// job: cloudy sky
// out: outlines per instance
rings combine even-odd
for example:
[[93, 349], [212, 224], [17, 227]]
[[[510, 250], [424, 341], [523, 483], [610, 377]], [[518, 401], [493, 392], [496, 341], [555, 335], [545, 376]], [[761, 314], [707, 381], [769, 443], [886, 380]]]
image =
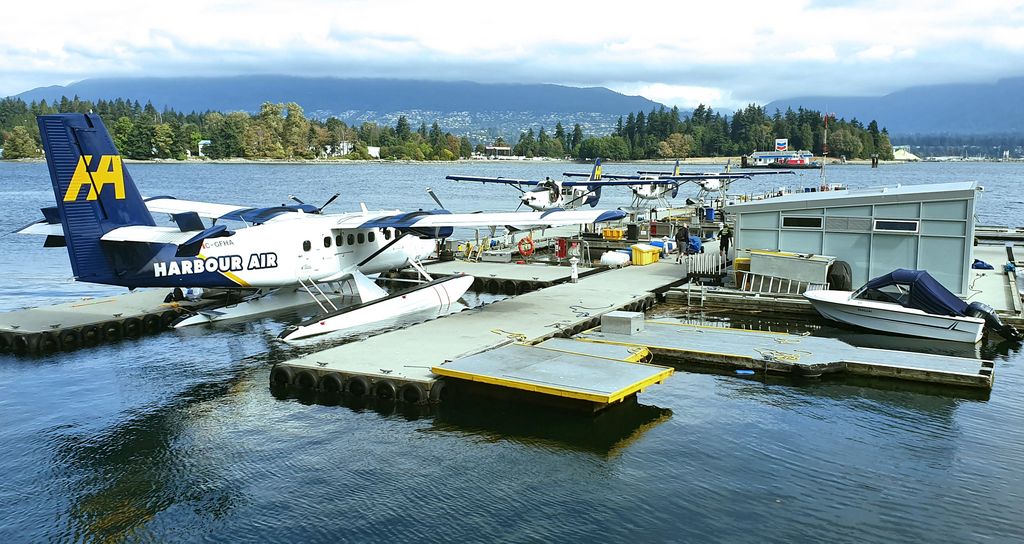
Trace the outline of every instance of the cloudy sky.
[[681, 0], [555, 1], [511, 0], [504, 2], [445, 0], [262, 1], [176, 0], [172, 2], [56, 1], [40, 5], [18, 1], [5, 7], [0, 26], [0, 97], [39, 86], [64, 84], [90, 77], [264, 74], [466, 80], [485, 82], [557, 83], [575, 86], [603, 86], [685, 108], [702, 102], [721, 109], [803, 95], [879, 95], [912, 85], [957, 82], [993, 82], [1002, 77], [1024, 76], [1024, 0], [853, 0], [691, 1]]

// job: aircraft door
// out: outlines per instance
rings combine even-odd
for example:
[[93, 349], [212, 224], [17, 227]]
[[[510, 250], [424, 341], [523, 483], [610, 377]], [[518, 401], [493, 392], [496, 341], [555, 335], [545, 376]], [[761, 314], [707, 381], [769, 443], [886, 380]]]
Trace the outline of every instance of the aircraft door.
[[[298, 268], [297, 275], [302, 280], [313, 279], [323, 276], [325, 271], [325, 259], [329, 257], [333, 257], [333, 241], [327, 234], [322, 237], [315, 236], [310, 239], [304, 239], [301, 243], [301, 250], [298, 256], [297, 263]], [[329, 240], [332, 246], [326, 249], [325, 247]]]

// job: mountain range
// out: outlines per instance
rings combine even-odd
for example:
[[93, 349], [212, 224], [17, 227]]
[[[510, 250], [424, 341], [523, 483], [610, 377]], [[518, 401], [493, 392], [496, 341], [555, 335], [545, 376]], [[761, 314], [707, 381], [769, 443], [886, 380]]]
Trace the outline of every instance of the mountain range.
[[124, 98], [153, 103], [159, 109], [169, 107], [182, 112], [214, 110], [256, 112], [263, 102], [297, 102], [308, 116], [323, 118], [333, 115], [352, 124], [374, 121], [392, 124], [403, 114], [413, 123], [438, 121], [445, 129], [461, 132], [487, 130], [517, 135], [523, 127], [540, 125], [552, 130], [556, 121], [570, 126], [578, 121], [590, 132], [608, 132], [620, 116], [628, 112], [661, 108], [662, 104], [637, 96], [627, 96], [602, 87], [579, 88], [550, 84], [486, 84], [463, 81], [430, 81], [416, 80], [317, 78], [271, 75], [252, 75], [235, 77], [117, 78], [88, 79], [64, 86], [39, 87], [16, 95], [25, 101], [58, 100], [63, 96], [94, 100]]
[[1024, 133], [1024, 77], [1002, 79], [990, 84], [949, 84], [911, 87], [879, 97], [840, 97], [806, 96], [774, 101], [765, 105], [769, 114], [791, 108], [795, 110], [799, 107], [825, 112], [833, 112], [838, 116], [849, 120], [855, 118], [865, 123], [873, 119], [888, 130], [891, 135], [928, 134], [946, 133], [951, 134], [977, 134]]
[[[369, 121], [393, 125], [401, 114], [414, 124], [438, 122], [448, 131], [488, 139], [499, 136], [516, 138], [526, 126], [553, 128], [557, 121], [568, 127], [579, 122], [589, 134], [610, 134], [620, 115], [659, 108], [664, 105], [640, 96], [627, 96], [602, 87], [581, 88], [550, 84], [492, 84], [419, 80], [316, 78], [273, 75], [252, 75], [227, 77], [109, 78], [88, 79], [64, 86], [39, 87], [16, 95], [26, 101], [57, 100], [62, 96], [98, 99], [126, 98], [183, 111], [257, 111], [263, 102], [298, 102], [309, 116], [323, 118], [333, 115], [354, 125]], [[879, 97], [842, 97], [808, 96], [772, 101], [765, 105], [768, 113], [800, 108], [832, 112], [844, 119], [875, 120], [893, 136], [917, 134], [1024, 134], [1024, 76], [987, 83], [965, 83], [910, 87]]]

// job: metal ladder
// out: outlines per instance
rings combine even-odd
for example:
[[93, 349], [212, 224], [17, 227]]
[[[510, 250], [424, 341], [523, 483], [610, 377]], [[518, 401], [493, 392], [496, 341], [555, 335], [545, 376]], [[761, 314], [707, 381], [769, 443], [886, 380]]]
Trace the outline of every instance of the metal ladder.
[[[298, 284], [305, 290], [324, 313], [328, 313], [331, 311], [338, 311], [337, 307], [330, 298], [319, 286], [316, 282], [307, 277], [305, 282], [301, 277], [298, 277]], [[324, 303], [330, 306], [332, 310], [328, 310]], [[321, 298], [325, 301], [321, 303]]]

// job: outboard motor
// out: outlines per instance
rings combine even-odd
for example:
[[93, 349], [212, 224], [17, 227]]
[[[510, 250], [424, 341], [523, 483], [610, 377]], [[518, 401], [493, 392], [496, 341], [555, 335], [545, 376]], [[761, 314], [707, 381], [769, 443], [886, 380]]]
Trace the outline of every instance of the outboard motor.
[[980, 302], [973, 302], [968, 305], [966, 313], [969, 316], [984, 319], [987, 326], [1008, 340], [1020, 342], [1024, 337], [1014, 326], [1002, 322], [992, 307]]

